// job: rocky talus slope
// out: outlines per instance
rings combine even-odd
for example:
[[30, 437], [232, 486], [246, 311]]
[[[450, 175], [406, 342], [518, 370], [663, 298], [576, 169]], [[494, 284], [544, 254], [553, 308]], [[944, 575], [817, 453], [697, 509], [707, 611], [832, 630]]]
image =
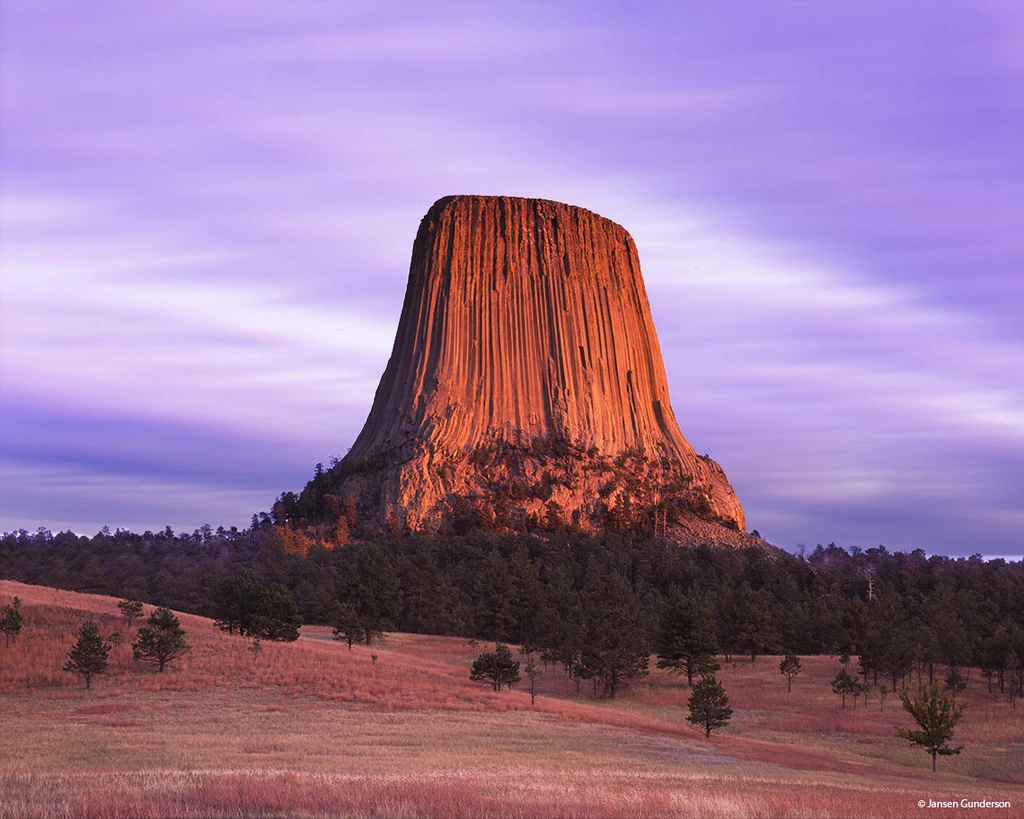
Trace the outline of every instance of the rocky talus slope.
[[437, 201], [424, 217], [415, 240], [406, 295], [394, 347], [365, 426], [346, 457], [330, 473], [338, 497], [352, 497], [363, 514], [420, 531], [462, 518], [500, 527], [521, 525], [524, 520], [571, 523], [591, 531], [644, 521], [664, 531], [677, 517], [694, 515], [743, 532], [745, 524], [743, 509], [719, 464], [697, 455], [681, 433], [670, 403], [665, 372], [634, 243], [623, 227], [584, 209], [545, 200], [490, 196], [451, 196]]

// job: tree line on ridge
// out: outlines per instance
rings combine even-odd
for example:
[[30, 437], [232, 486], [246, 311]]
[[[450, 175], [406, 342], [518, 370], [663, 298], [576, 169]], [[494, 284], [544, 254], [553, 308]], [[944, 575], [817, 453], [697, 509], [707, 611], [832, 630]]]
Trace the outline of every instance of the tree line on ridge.
[[[473, 637], [530, 648], [559, 663], [597, 693], [613, 696], [654, 652], [692, 679], [702, 673], [701, 657], [717, 654], [757, 657], [763, 654], [854, 654], [867, 672], [901, 686], [912, 672], [932, 680], [937, 669], [979, 668], [993, 690], [1019, 689], [1024, 648], [1024, 563], [964, 558], [826, 546], [798, 556], [766, 548], [682, 547], [654, 537], [634, 539], [615, 534], [593, 536], [566, 530], [540, 535], [481, 532], [444, 536], [389, 535], [328, 549], [313, 542], [295, 546], [296, 532], [265, 513], [244, 530], [205, 527], [192, 533], [103, 531], [92, 537], [20, 530], [0, 537], [0, 577], [83, 592], [129, 597], [218, 619], [230, 627], [275, 639], [292, 637], [300, 622], [331, 625], [363, 642], [387, 630]], [[242, 622], [244, 604], [256, 591], [244, 589], [243, 575], [260, 585], [262, 610], [284, 612], [278, 625]]]

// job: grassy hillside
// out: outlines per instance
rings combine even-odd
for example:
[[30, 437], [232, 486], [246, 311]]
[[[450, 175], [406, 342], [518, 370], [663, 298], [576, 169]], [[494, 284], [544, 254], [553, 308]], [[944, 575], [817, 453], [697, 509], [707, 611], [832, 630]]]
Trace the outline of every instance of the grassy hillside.
[[960, 700], [969, 704], [956, 738], [967, 747], [961, 756], [941, 759], [935, 776], [926, 754], [894, 736], [894, 726], [911, 727], [895, 695], [843, 707], [828, 685], [839, 664], [833, 657], [806, 657], [789, 694], [775, 658], [726, 664], [719, 674], [735, 710], [733, 722], [707, 740], [684, 721], [688, 691], [681, 679], [657, 670], [611, 702], [575, 695], [575, 686], [554, 665], [545, 672], [534, 708], [524, 686], [500, 694], [467, 679], [473, 658], [488, 647], [453, 638], [390, 634], [376, 646], [347, 648], [322, 628], [305, 629], [296, 644], [265, 644], [257, 657], [246, 640], [224, 634], [202, 617], [179, 615], [194, 650], [162, 674], [133, 663], [128, 645], [112, 649], [109, 669], [86, 690], [77, 676], [61, 670], [80, 623], [95, 618], [103, 635], [126, 630], [113, 599], [0, 581], [0, 604], [19, 595], [26, 624], [17, 640], [0, 652], [0, 697], [4, 706], [0, 739], [0, 816], [650, 816], [921, 816], [918, 800], [1006, 800], [1012, 808], [982, 810], [984, 816], [1019, 816], [1024, 804], [1024, 709], [990, 697], [985, 682], [974, 674]]

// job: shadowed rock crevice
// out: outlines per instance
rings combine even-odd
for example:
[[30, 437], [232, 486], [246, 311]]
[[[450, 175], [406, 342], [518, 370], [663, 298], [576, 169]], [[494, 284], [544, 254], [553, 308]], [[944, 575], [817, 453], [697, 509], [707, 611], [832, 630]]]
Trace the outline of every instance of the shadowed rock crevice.
[[743, 531], [744, 511], [717, 463], [697, 455], [683, 436], [671, 407], [665, 371], [634, 244], [624, 228], [587, 210], [546, 200], [505, 197], [453, 196], [438, 200], [423, 218], [414, 244], [408, 284], [394, 347], [366, 423], [347, 456], [330, 474], [339, 496], [351, 497], [368, 518], [417, 530], [446, 526], [468, 509], [490, 526], [517, 528], [530, 522], [564, 523], [595, 531], [621, 526], [623, 516], [667, 527], [679, 516], [693, 514]]

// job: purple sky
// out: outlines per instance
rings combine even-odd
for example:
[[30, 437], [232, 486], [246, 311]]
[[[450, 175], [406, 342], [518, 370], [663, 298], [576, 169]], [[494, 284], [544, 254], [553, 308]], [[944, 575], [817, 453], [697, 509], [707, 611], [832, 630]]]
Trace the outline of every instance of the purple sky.
[[623, 225], [636, 239], [680, 423], [694, 447], [721, 462], [745, 506], [749, 526], [785, 549], [829, 543], [962, 555], [1020, 556], [1024, 548], [1024, 10], [1022, 2], [917, 2], [415, 3], [192, 0], [70, 3], [1, 0], [0, 22], [0, 529], [151, 529], [244, 525], [283, 491], [301, 489], [316, 464], [344, 454], [364, 422], [397, 327], [413, 236], [426, 209], [441, 195], [465, 193], [539, 196], [589, 208]]

